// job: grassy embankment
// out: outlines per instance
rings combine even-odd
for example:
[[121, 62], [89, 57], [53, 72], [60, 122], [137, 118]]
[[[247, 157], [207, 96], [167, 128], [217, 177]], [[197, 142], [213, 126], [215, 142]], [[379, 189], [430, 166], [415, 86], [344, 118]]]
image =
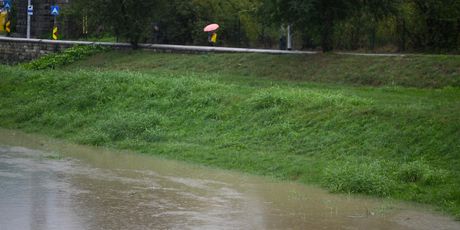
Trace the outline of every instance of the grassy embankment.
[[328, 55], [300, 56], [285, 56], [242, 54], [226, 54], [192, 55], [107, 52], [57, 70], [37, 71], [14, 67], [0, 66], [0, 126], [41, 133], [85, 144], [98, 145], [131, 150], [212, 166], [307, 183], [321, 184], [332, 191], [364, 193], [432, 204], [460, 218], [460, 56], [360, 57]]

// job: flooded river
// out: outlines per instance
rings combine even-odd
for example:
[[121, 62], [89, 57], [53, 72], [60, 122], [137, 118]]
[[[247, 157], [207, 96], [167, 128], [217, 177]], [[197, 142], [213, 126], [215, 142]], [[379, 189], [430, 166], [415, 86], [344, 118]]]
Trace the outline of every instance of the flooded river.
[[170, 161], [166, 161], [138, 154], [124, 153], [98, 148], [79, 146], [19, 132], [0, 129], [0, 230], [13, 229], [197, 229], [394, 229], [460, 229], [460, 223], [413, 205], [395, 203], [390, 201], [342, 195], [330, 194], [321, 189], [290, 183], [275, 182], [270, 179], [211, 169]]

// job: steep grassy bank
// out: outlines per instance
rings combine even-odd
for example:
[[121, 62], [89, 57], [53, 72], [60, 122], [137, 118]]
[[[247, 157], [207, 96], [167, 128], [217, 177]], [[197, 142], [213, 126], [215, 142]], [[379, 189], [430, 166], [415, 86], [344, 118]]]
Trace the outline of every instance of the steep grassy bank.
[[[241, 69], [231, 67], [235, 55], [174, 55], [170, 57], [139, 52], [126, 57], [118, 53], [106, 53], [61, 70], [45, 71], [24, 70], [18, 67], [0, 67], [0, 126], [42, 133], [82, 143], [128, 149], [196, 163], [308, 183], [321, 184], [332, 191], [353, 192], [392, 197], [437, 205], [452, 214], [460, 216], [460, 88], [448, 87], [440, 89], [422, 89], [395, 87], [380, 88], [314, 84], [285, 81], [266, 81], [277, 77], [259, 75], [251, 70], [244, 74]], [[223, 72], [215, 71], [213, 65], [216, 59], [227, 60]], [[248, 55], [257, 59], [285, 58], [289, 59], [293, 57]], [[205, 63], [200, 67], [178, 67], [180, 63]], [[459, 75], [452, 75], [449, 85], [455, 86]], [[149, 67], [161, 61], [165, 61], [153, 71]], [[457, 66], [449, 63], [449, 72]], [[330, 64], [329, 69], [343, 68]], [[318, 58], [334, 59], [328, 56]], [[279, 69], [285, 68], [282, 62]], [[278, 68], [270, 67], [276, 72]]]
[[164, 71], [178, 73], [190, 72], [199, 73], [216, 78], [227, 81], [237, 80], [252, 81], [258, 79], [279, 81], [312, 82], [352, 85], [385, 86], [398, 86], [424, 88], [440, 88], [448, 86], [460, 87], [460, 55], [455, 56], [451, 55], [415, 55], [404, 57], [375, 57], [340, 55], [275, 55], [253, 54], [221, 54], [199, 55], [173, 54], [156, 54], [149, 52], [136, 52], [128, 54], [124, 52], [112, 52], [100, 54], [70, 67], [70, 69], [93, 69], [150, 72]]

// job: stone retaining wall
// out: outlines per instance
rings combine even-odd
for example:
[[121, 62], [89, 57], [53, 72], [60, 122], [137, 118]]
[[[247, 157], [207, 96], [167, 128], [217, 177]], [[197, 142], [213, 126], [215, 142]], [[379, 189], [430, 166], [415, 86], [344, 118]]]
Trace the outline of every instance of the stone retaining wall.
[[[94, 42], [74, 41], [59, 41], [36, 39], [10, 38], [4, 37], [0, 37], [0, 64], [14, 64], [18, 63], [32, 60], [40, 57], [44, 55], [65, 50], [66, 49], [76, 45], [102, 45]], [[128, 44], [110, 44], [108, 43], [103, 45], [112, 47], [118, 49], [130, 49], [131, 46]]]
[[73, 45], [67, 44], [55, 44], [40, 42], [26, 41], [14, 40], [16, 41], [0, 40], [0, 63], [5, 64], [13, 64], [26, 61], [32, 60], [44, 55], [51, 53], [71, 47]]
[[[0, 37], [0, 64], [12, 64], [32, 60], [47, 54], [64, 50], [75, 45], [96, 45], [109, 47], [120, 50], [128, 50], [132, 49], [131, 45], [127, 43], [90, 42], [84, 41], [68, 41], [60, 40], [56, 41], [52, 40], [15, 38], [5, 37]], [[153, 44], [152, 44], [140, 44], [139, 49], [149, 50], [155, 52], [180, 53], [207, 53], [211, 52], [218, 53], [256, 53], [279, 54], [314, 54], [317, 52], [301, 51], [289, 51], [279, 50], [257, 49], [236, 48], [222, 47], [190, 46]]]

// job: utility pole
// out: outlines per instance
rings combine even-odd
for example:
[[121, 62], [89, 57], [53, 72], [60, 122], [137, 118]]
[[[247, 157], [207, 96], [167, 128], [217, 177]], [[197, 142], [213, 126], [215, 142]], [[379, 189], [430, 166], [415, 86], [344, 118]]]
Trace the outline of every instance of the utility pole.
[[292, 36], [291, 25], [289, 24], [287, 28], [287, 50], [292, 50]]
[[[31, 16], [29, 12], [28, 12], [27, 13], [27, 39], [30, 39], [31, 21]], [[28, 0], [28, 8], [27, 10], [29, 11], [29, 9], [31, 6], [31, 0]]]

